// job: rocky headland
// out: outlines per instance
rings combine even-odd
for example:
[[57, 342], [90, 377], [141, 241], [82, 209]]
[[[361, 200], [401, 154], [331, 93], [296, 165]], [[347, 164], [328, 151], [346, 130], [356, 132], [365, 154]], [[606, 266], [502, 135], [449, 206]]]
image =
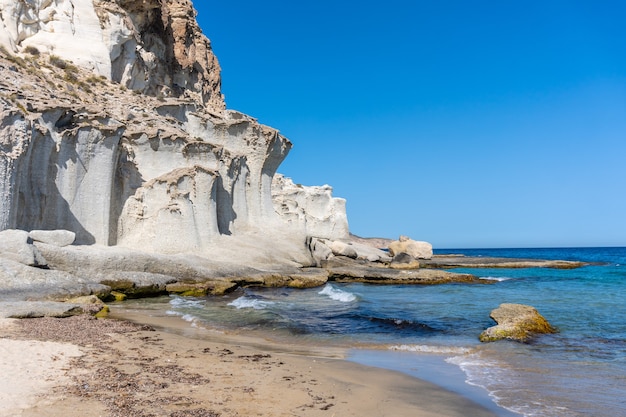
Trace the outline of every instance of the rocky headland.
[[[221, 93], [220, 67], [209, 43], [195, 20], [195, 11], [190, 0], [142, 1], [71, 0], [19, 2], [0, 0], [0, 265], [0, 301], [63, 301], [82, 295], [95, 295], [103, 299], [150, 296], [171, 293], [190, 295], [222, 294], [245, 285], [307, 287], [320, 286], [330, 280], [375, 283], [430, 284], [453, 282], [486, 282], [473, 276], [445, 271], [441, 269], [468, 265], [468, 259], [433, 258], [431, 244], [402, 237], [397, 241], [359, 238], [350, 234], [344, 199], [333, 197], [331, 186], [302, 186], [276, 172], [293, 144], [276, 129], [260, 124], [252, 117], [227, 108]], [[29, 316], [38, 315], [27, 307]]]
[[432, 245], [402, 236], [397, 240], [360, 238], [350, 233], [344, 199], [333, 197], [331, 186], [302, 186], [276, 172], [293, 144], [277, 130], [226, 106], [221, 90], [220, 66], [207, 37], [201, 32], [191, 0], [0, 0], [0, 331], [0, 346], [4, 359], [0, 371], [15, 383], [0, 390], [0, 411], [22, 415], [151, 415], [167, 410], [168, 415], [230, 415], [318, 415], [329, 410], [344, 415], [372, 414], [436, 416], [493, 415], [480, 407], [433, 386], [378, 370], [375, 380], [364, 386], [369, 370], [327, 358], [329, 353], [305, 352], [310, 358], [291, 354], [302, 347], [281, 346], [277, 354], [240, 347], [250, 342], [241, 338], [222, 342], [193, 340], [168, 332], [150, 334], [148, 328], [110, 320], [93, 320], [108, 313], [106, 302], [168, 294], [191, 296], [221, 295], [246, 286], [309, 288], [335, 282], [426, 285], [451, 283], [494, 284], [470, 274], [446, 271], [454, 267], [511, 266], [577, 267], [581, 265], [433, 255]]

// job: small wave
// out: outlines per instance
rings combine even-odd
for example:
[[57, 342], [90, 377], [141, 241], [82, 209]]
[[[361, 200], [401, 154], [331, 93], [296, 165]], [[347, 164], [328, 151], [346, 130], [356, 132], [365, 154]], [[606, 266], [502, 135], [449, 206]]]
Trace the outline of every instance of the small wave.
[[206, 301], [202, 299], [198, 299], [189, 297], [182, 297], [176, 296], [172, 297], [169, 303], [172, 307], [177, 308], [201, 308], [205, 305]]
[[179, 317], [183, 320], [190, 323], [192, 327], [201, 327], [197, 324], [200, 319], [197, 317], [191, 314], [186, 314], [179, 312], [171, 310], [167, 310], [165, 313], [166, 315]]
[[332, 285], [328, 284], [317, 294], [326, 295], [333, 300], [343, 302], [351, 302], [355, 301], [357, 297], [352, 293], [335, 288]]
[[480, 277], [480, 279], [496, 281], [501, 282], [501, 281], [505, 281], [513, 279], [514, 278], [506, 277], [494, 277], [488, 276], [490, 277]]
[[470, 353], [472, 351], [470, 348], [450, 346], [417, 345], [396, 345], [388, 347], [390, 350], [403, 351], [424, 353], [443, 354], [448, 354], [461, 355]]
[[260, 300], [256, 298], [251, 298], [244, 296], [242, 296], [231, 302], [227, 304], [234, 307], [238, 309], [252, 308], [256, 310], [261, 310], [265, 309], [269, 306], [275, 304], [274, 302]]

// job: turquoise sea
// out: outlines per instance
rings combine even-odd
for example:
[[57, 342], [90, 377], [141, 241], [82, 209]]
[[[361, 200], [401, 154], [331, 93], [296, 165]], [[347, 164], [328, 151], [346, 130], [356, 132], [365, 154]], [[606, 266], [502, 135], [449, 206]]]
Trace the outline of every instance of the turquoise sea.
[[[578, 269], [562, 270], [541, 268], [521, 269], [458, 269], [493, 281], [492, 285], [454, 284], [430, 286], [384, 286], [330, 283], [324, 287], [305, 290], [249, 288], [221, 297], [193, 298], [168, 297], [151, 302], [162, 304], [169, 314], [179, 316], [195, 325], [261, 334], [275, 339], [294, 338], [303, 343], [348, 347], [351, 353], [350, 359], [370, 365], [396, 369], [436, 383], [470, 397], [488, 407], [501, 416], [577, 417], [582, 416], [607, 417], [626, 416], [626, 248], [551, 248], [547, 249], [459, 249], [434, 251], [439, 254], [450, 253], [480, 256], [586, 261], [592, 264]], [[481, 331], [495, 324], [489, 317], [490, 311], [505, 302], [533, 305], [560, 332], [541, 336], [526, 344], [507, 341], [482, 344], [477, 339]]]

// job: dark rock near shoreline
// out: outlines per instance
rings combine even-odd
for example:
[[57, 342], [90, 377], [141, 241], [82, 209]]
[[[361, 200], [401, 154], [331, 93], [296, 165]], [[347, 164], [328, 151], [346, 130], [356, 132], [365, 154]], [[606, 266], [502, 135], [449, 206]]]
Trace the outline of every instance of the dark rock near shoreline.
[[504, 303], [492, 311], [490, 316], [498, 325], [489, 328], [482, 332], [479, 338], [481, 342], [490, 342], [505, 339], [526, 342], [534, 336], [538, 334], [555, 333], [556, 329], [548, 323], [548, 322], [534, 307], [520, 304], [514, 304]]

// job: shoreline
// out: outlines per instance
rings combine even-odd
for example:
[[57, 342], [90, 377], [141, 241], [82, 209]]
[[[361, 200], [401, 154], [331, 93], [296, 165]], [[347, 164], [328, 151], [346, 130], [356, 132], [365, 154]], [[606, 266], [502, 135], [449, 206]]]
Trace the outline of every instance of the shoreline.
[[[520, 417], [521, 415], [498, 405], [484, 388], [466, 383], [466, 374], [457, 366], [445, 361], [451, 355], [433, 352], [425, 353], [408, 352], [399, 350], [389, 350], [383, 345], [362, 344], [358, 345], [345, 344], [340, 342], [332, 345], [320, 346], [321, 341], [315, 341], [311, 344], [284, 334], [267, 337], [261, 332], [255, 331], [249, 332], [247, 337], [234, 330], [219, 330], [207, 327], [206, 323], [202, 323], [199, 329], [196, 321], [189, 321], [178, 315], [167, 315], [161, 310], [157, 310], [153, 313], [147, 314], [146, 310], [134, 308], [130, 309], [126, 308], [123, 312], [113, 310], [112, 317], [150, 325], [160, 329], [193, 338], [206, 338], [198, 332], [207, 332], [212, 337], [227, 343], [240, 343], [263, 350], [307, 357], [323, 358], [349, 362], [370, 368], [370, 372], [385, 371], [392, 371], [435, 386], [466, 399], [490, 412], [492, 416], [503, 417]], [[124, 308], [125, 304], [119, 306]]]
[[[269, 348], [264, 341], [233, 335], [222, 335], [200, 329], [167, 331], [167, 323], [162, 322], [156, 331], [145, 325], [134, 324], [130, 321], [118, 321], [119, 315], [114, 306], [112, 319], [98, 320], [85, 316], [62, 319], [45, 318], [16, 321], [10, 328], [4, 328], [0, 343], [24, 340], [38, 340], [77, 346], [85, 355], [71, 359], [71, 365], [61, 369], [48, 378], [56, 388], [42, 392], [31, 407], [16, 415], [24, 417], [37, 416], [145, 416], [149, 415], [170, 416], [331, 416], [335, 415], [372, 416], [387, 415], [431, 417], [481, 416], [494, 417], [494, 413], [468, 399], [431, 383], [393, 371], [365, 366], [341, 358], [341, 352], [283, 344], [275, 349]], [[5, 366], [21, 367], [20, 359], [28, 358], [28, 351], [21, 351], [19, 358], [5, 357]], [[159, 322], [159, 318], [146, 317], [147, 321]]]

